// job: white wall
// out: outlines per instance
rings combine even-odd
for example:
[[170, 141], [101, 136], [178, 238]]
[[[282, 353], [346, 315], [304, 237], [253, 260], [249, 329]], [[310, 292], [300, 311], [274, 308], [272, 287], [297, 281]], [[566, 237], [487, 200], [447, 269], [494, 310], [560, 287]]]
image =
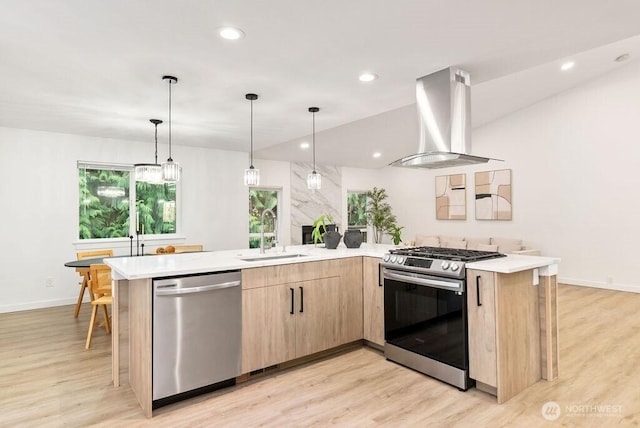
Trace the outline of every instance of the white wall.
[[[346, 201], [348, 191], [366, 191], [376, 187], [385, 189], [388, 196], [387, 202], [391, 205], [393, 214], [396, 215], [398, 225], [404, 227], [401, 234], [403, 241], [408, 242], [414, 238], [416, 234], [424, 232], [425, 216], [430, 214], [429, 207], [432, 202], [434, 185], [430, 185], [430, 173], [424, 170], [395, 168], [396, 167], [387, 167], [377, 170], [344, 167], [343, 172], [343, 201]], [[392, 243], [390, 236], [384, 235], [382, 243]], [[343, 218], [347, 219], [347, 208], [345, 203], [343, 209]], [[373, 235], [369, 232], [370, 240], [373, 243]]]
[[[1, 219], [3, 243], [0, 247], [0, 312], [73, 303], [77, 299], [79, 275], [73, 269], [62, 266], [65, 262], [76, 259], [76, 251], [86, 247], [72, 245], [77, 239], [78, 205], [77, 160], [124, 163], [148, 160], [153, 156], [153, 144], [131, 142], [36, 131], [0, 128], [0, 149], [3, 166], [0, 170], [2, 213]], [[242, 177], [248, 156], [244, 153], [177, 146], [174, 150], [174, 159], [182, 164], [181, 201], [183, 206], [182, 231], [185, 243], [201, 243], [210, 250], [247, 247], [248, 204], [247, 189], [243, 186]], [[117, 245], [110, 243], [108, 247], [115, 248], [116, 254], [128, 254], [129, 243]], [[164, 245], [165, 241], [147, 242], [147, 246]], [[53, 287], [45, 287], [46, 278], [53, 279]]]
[[[540, 249], [544, 255], [561, 257], [560, 280], [568, 283], [640, 291], [640, 285], [635, 267], [639, 255], [640, 213], [638, 167], [640, 163], [640, 63], [636, 61], [614, 72], [477, 129], [473, 133], [473, 151], [506, 160], [485, 165], [439, 170], [415, 170], [387, 167], [380, 170], [342, 168], [342, 201], [346, 201], [346, 191], [385, 187], [405, 240], [413, 239], [416, 233], [522, 238], [528, 246]], [[0, 128], [0, 152], [3, 156], [0, 170], [3, 244], [0, 248], [0, 312], [73, 303], [78, 293], [78, 275], [63, 263], [75, 259], [77, 228], [77, 160], [128, 163], [148, 159], [153, 152], [151, 144], [34, 131]], [[182, 193], [184, 242], [202, 242], [207, 250], [247, 248], [248, 196], [241, 178], [248, 159], [245, 153], [176, 146], [173, 157], [183, 165]], [[513, 169], [513, 221], [478, 221], [474, 220], [473, 172], [504, 168]], [[467, 173], [467, 221], [435, 221], [434, 176], [460, 172]], [[283, 188], [282, 243], [290, 243], [289, 225], [291, 198], [289, 162], [257, 160], [263, 185]], [[115, 249], [120, 254], [128, 253], [128, 244]], [[52, 278], [54, 287], [45, 287], [46, 278]], [[341, 210], [346, 219], [346, 203]]]
[[[260, 187], [276, 188], [281, 190], [281, 205], [278, 207], [279, 215], [278, 231], [280, 244], [286, 245], [290, 245], [291, 237], [291, 206], [290, 163], [288, 162], [258, 159], [254, 159], [254, 166], [260, 170]], [[247, 243], [241, 247], [246, 247]]]
[[[544, 255], [562, 257], [559, 279], [566, 283], [640, 292], [640, 284], [636, 270], [636, 261], [640, 255], [638, 240], [640, 236], [640, 206], [638, 169], [640, 165], [640, 61], [474, 130], [473, 135], [474, 151], [506, 160], [482, 165], [436, 170], [411, 170], [388, 167], [376, 172], [347, 168], [343, 172], [345, 190], [385, 186], [399, 224], [406, 227], [402, 236], [409, 241], [416, 233], [484, 237], [510, 237], [523, 239], [527, 246], [540, 249]], [[510, 168], [513, 172], [513, 221], [475, 221], [474, 172]], [[467, 178], [467, 221], [435, 221], [434, 176], [466, 172]]]
[[640, 62], [636, 61], [623, 68], [474, 131], [474, 144], [483, 145], [483, 151], [507, 160], [505, 167], [513, 168], [514, 223], [512, 227], [514, 236], [520, 236], [546, 254], [562, 257], [560, 280], [576, 284], [606, 286], [609, 281], [617, 288], [640, 291], [636, 261], [640, 253], [638, 242], [640, 235], [640, 201], [638, 197], [638, 169], [640, 165], [640, 129], [638, 121], [640, 110]]

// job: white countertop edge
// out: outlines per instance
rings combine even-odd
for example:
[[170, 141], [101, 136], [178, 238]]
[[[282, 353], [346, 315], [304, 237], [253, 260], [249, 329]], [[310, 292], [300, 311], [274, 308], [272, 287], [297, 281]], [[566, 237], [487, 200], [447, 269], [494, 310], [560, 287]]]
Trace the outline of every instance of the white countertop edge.
[[[136, 257], [122, 257], [104, 260], [112, 269], [112, 277], [116, 280], [131, 280], [234, 270], [238, 270], [277, 265], [318, 261], [361, 256], [380, 258], [390, 250], [398, 247], [392, 245], [376, 244], [363, 244], [360, 248], [354, 249], [347, 248], [342, 245], [333, 250], [311, 245], [289, 246], [284, 253], [279, 248], [270, 250], [265, 254], [261, 256], [258, 249], [226, 250], [209, 252], [155, 255]], [[466, 268], [501, 273], [512, 273], [545, 266], [556, 265], [560, 262], [560, 258], [520, 255], [510, 255], [506, 257], [465, 264]], [[281, 254], [303, 254], [303, 257], [249, 261], [240, 260], [240, 258], [258, 257], [268, 257]]]
[[560, 264], [561, 258], [510, 254], [506, 257], [476, 262], [466, 264], [466, 268], [470, 269], [495, 272], [500, 273], [513, 273], [525, 270]]
[[[391, 249], [396, 247], [391, 245], [377, 244], [363, 244], [360, 248], [352, 249], [341, 246], [334, 250], [309, 245], [289, 246], [283, 254], [280, 248], [267, 251], [265, 255], [260, 255], [258, 249], [229, 250], [195, 253], [153, 255], [140, 257], [123, 257], [103, 260], [112, 268], [112, 277], [116, 280], [126, 279], [131, 280], [224, 271], [229, 270], [236, 270], [286, 264], [310, 262], [352, 257], [373, 257], [380, 258]], [[248, 261], [241, 260], [241, 258], [278, 256], [285, 254], [302, 254], [302, 257]]]

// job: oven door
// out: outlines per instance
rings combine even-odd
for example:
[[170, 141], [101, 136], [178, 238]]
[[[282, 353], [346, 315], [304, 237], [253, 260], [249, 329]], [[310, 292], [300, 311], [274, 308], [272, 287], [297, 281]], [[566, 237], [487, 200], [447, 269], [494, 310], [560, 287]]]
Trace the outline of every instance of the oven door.
[[385, 341], [398, 347], [464, 370], [468, 369], [467, 342], [467, 318], [464, 280], [457, 280], [386, 268], [384, 268], [384, 301]]

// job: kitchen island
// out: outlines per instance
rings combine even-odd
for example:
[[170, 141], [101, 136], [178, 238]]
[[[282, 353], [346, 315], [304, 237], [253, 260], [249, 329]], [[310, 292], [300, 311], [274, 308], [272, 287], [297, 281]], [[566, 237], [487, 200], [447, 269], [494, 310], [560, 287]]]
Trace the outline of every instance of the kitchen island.
[[[357, 249], [340, 248], [332, 250], [311, 246], [288, 247], [285, 253], [272, 251], [260, 256], [257, 250], [238, 250], [114, 259], [105, 261], [112, 267], [114, 282], [113, 324], [113, 382], [119, 387], [121, 378], [128, 377], [131, 387], [146, 415], [152, 417], [152, 358], [152, 281], [157, 278], [235, 270], [242, 271], [243, 305], [243, 374], [257, 370], [367, 338], [366, 327], [369, 318], [371, 299], [363, 298], [364, 282], [372, 279], [365, 266], [379, 260], [393, 246], [369, 244]], [[528, 256], [507, 256], [499, 266], [491, 261], [472, 263], [468, 267], [478, 271], [485, 269], [497, 275], [509, 275], [516, 272], [526, 272], [533, 282], [537, 277], [542, 285], [540, 308], [545, 314], [540, 316], [540, 325], [534, 326], [543, 345], [542, 377], [550, 380], [557, 375], [557, 333], [547, 334], [553, 330], [557, 331], [555, 299], [555, 275], [559, 259]], [[323, 310], [314, 314], [311, 303], [306, 305], [305, 316], [274, 316], [275, 309], [283, 309], [282, 297], [291, 295], [291, 313], [286, 302], [286, 313], [293, 315], [294, 291], [297, 304], [303, 305], [303, 288], [305, 302], [321, 301]], [[267, 329], [272, 334], [255, 334], [258, 329], [264, 330], [265, 325], [274, 327]], [[500, 396], [501, 387], [493, 391], [490, 387], [483, 389]], [[294, 312], [304, 312], [302, 306]]]

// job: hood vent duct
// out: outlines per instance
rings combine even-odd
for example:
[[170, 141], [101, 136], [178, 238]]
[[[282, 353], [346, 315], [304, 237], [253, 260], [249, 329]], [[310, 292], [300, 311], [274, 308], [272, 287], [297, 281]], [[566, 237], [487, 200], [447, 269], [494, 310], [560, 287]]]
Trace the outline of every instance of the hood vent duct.
[[392, 166], [435, 169], [455, 166], [485, 163], [494, 159], [475, 156], [468, 154], [471, 150], [470, 82], [469, 73], [456, 68], [450, 67], [417, 79], [416, 96], [420, 130], [420, 138], [417, 153], [403, 158], [391, 163]]

